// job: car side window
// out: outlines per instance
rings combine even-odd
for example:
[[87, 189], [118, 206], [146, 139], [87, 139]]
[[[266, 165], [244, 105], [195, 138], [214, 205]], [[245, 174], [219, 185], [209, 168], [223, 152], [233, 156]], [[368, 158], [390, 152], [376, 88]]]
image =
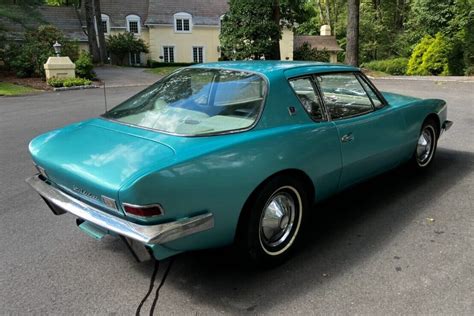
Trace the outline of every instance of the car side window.
[[307, 113], [315, 120], [323, 120], [324, 118], [321, 102], [319, 97], [314, 88], [311, 78], [307, 77], [305, 78], [301, 78], [291, 79], [289, 82], [294, 91], [302, 104]]
[[316, 76], [317, 81], [321, 91], [325, 104], [332, 119], [340, 119], [359, 115], [373, 111], [373, 106], [369, 97], [357, 78], [353, 73], [336, 73], [332, 74], [325, 74]]
[[372, 88], [364, 79], [359, 76], [358, 77], [359, 79], [364, 88], [368, 94], [373, 103], [375, 108], [378, 109], [383, 107], [384, 105], [384, 104], [377, 95]]

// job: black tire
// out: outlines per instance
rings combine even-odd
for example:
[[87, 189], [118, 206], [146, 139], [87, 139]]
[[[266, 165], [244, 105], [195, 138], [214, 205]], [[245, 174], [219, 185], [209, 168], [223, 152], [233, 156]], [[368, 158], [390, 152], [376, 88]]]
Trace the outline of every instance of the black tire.
[[422, 126], [413, 156], [411, 160], [411, 165], [417, 170], [423, 170], [429, 168], [432, 164], [433, 159], [436, 153], [438, 137], [439, 133], [438, 126], [432, 118], [427, 118]]
[[[294, 247], [303, 222], [303, 216], [308, 208], [308, 196], [302, 181], [296, 177], [276, 176], [268, 181], [254, 196], [243, 211], [243, 216], [237, 234], [237, 244], [242, 256], [249, 264], [261, 267], [272, 267], [280, 264], [286, 260], [289, 256]], [[275, 217], [279, 210], [285, 210], [284, 215], [280, 217]]]

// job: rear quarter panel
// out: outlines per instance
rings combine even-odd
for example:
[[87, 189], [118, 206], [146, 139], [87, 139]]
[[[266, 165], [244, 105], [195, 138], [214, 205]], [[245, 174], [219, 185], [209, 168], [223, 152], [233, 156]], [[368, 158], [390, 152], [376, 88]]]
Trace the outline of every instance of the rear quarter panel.
[[[167, 243], [166, 247], [177, 250], [187, 250], [223, 246], [233, 242], [236, 228], [243, 205], [256, 187], [273, 174], [286, 169], [298, 169], [308, 174], [316, 185], [319, 196], [329, 194], [337, 189], [341, 162], [337, 132], [332, 123], [321, 123], [317, 126], [313, 122], [263, 130], [255, 130], [239, 134], [219, 136], [207, 141], [203, 139], [187, 147], [189, 154], [180, 161], [176, 161], [173, 165], [139, 178], [122, 189], [119, 194], [120, 201], [139, 201], [159, 202], [165, 210], [165, 216], [159, 221], [169, 221], [210, 211], [214, 214], [215, 224], [214, 229]], [[201, 152], [200, 146], [206, 146], [206, 154], [190, 154]]]

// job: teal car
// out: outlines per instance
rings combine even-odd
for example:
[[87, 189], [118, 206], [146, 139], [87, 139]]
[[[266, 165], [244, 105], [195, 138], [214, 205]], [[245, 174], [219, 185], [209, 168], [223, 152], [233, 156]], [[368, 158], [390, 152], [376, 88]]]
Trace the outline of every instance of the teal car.
[[296, 242], [307, 214], [317, 209], [313, 204], [355, 184], [407, 162], [417, 169], [427, 169], [432, 162], [440, 135], [453, 124], [447, 120], [447, 106], [443, 100], [417, 98], [379, 91], [358, 68], [343, 65], [307, 62], [246, 61], [202, 64], [180, 69], [98, 117], [48, 132], [33, 139], [28, 148], [39, 173], [26, 180], [39, 194], [56, 215], [72, 213], [80, 229], [99, 240], [108, 234], [120, 237], [140, 261], [150, 256], [160, 260], [185, 251], [218, 247], [235, 244], [242, 255], [260, 265], [275, 265], [288, 257]]

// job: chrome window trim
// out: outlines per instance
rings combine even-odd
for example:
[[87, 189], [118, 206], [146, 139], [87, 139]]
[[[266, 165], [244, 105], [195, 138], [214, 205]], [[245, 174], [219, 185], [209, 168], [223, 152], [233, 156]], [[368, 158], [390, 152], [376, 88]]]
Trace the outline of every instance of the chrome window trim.
[[[361, 84], [362, 90], [363, 88], [366, 93], [368, 98], [371, 103], [372, 107], [372, 109], [368, 111], [363, 112], [348, 116], [346, 116], [339, 118], [333, 118], [330, 114], [329, 110], [327, 110], [329, 119], [330, 117], [330, 121], [338, 121], [351, 118], [362, 116], [376, 111], [372, 102], [372, 101], [365, 90]], [[355, 72], [351, 70], [348, 71], [322, 72], [313, 74], [314, 77], [317, 77], [319, 75], [324, 76], [322, 75], [341, 74], [352, 74], [358, 81], [356, 73], [360, 73], [359, 72]], [[314, 81], [317, 85], [318, 89], [322, 96], [322, 90], [317, 80]], [[325, 105], [325, 108], [328, 109], [325, 102], [323, 97], [323, 101]]]
[[362, 71], [357, 71], [359, 72], [353, 72], [362, 79], [371, 89], [376, 95], [382, 103], [384, 105], [382, 106], [383, 107], [377, 108], [374, 110], [379, 110], [385, 107], [390, 105], [383, 95], [372, 82]]
[[[321, 122], [326, 122], [330, 120], [326, 106], [319, 91], [319, 90], [315, 84], [313, 75], [309, 74], [310, 75], [305, 75], [288, 78], [286, 80], [289, 87], [293, 94], [296, 98], [303, 109], [303, 110], [308, 116], [311, 120], [318, 123]], [[290, 83], [290, 81], [295, 80], [301, 79], [305, 79], [308, 78], [312, 84], [313, 90], [315, 94], [319, 98], [321, 109], [323, 113], [324, 118], [320, 120], [316, 119], [310, 115], [306, 109], [305, 108], [300, 99], [293, 88]]]
[[[268, 78], [261, 73], [253, 71], [248, 70], [244, 70], [232, 68], [204, 67], [194, 67], [184, 67], [177, 70], [159, 80], [153, 84], [154, 85], [161, 81], [166, 79], [172, 75], [184, 70], [185, 69], [197, 69], [220, 70], [228, 70], [238, 72], [242, 72], [256, 75], [260, 77], [265, 82], [266, 86], [265, 92], [263, 96], [262, 103], [260, 107], [260, 110], [253, 124], [245, 128], [237, 129], [226, 131], [206, 133], [194, 135], [189, 135], [185, 134], [175, 133], [165, 131], [142, 126], [130, 123], [121, 122], [115, 119], [109, 118], [104, 116], [107, 112], [112, 111], [115, 107], [98, 117], [101, 119], [121, 124], [127, 126], [162, 133], [167, 135], [183, 137], [206, 137], [217, 136], [240, 133], [254, 129], [258, 124], [264, 111], [266, 104], [267, 99], [270, 89], [270, 82]], [[134, 95], [119, 104], [126, 102], [136, 95]], [[139, 93], [151, 87], [151, 85], [143, 90], [139, 92]]]

